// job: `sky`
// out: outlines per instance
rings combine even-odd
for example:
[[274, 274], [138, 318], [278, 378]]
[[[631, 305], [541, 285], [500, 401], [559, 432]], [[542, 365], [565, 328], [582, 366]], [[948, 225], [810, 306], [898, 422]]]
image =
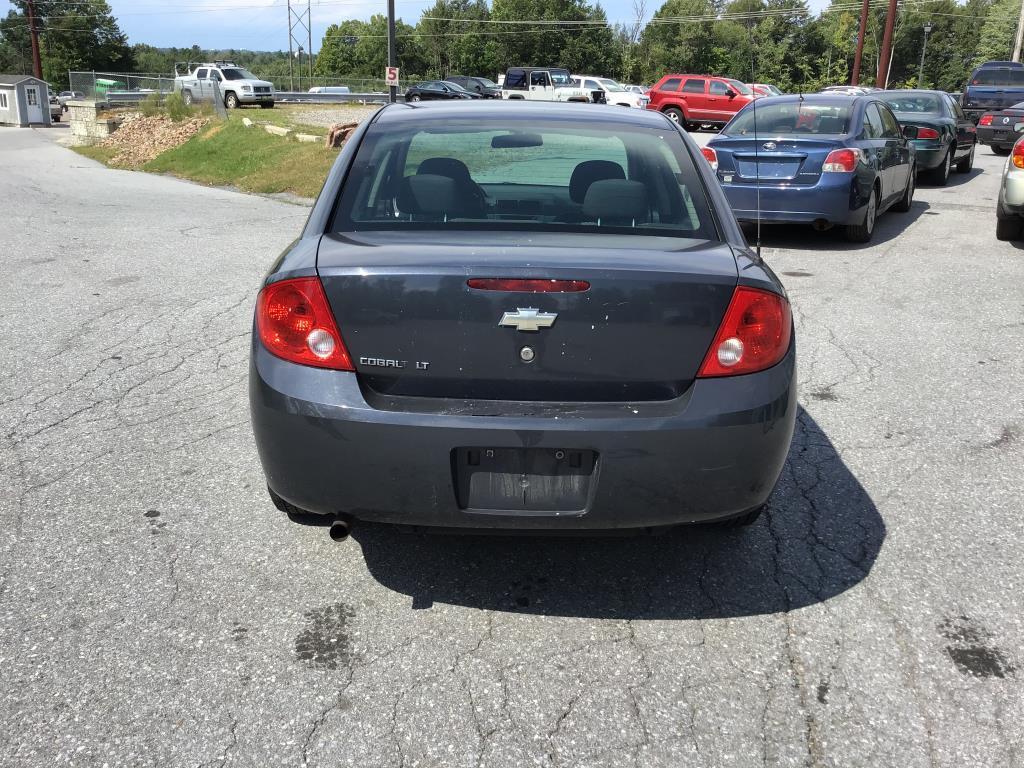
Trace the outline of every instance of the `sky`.
[[[160, 47], [187, 47], [196, 44], [205, 49], [287, 50], [288, 46], [287, 0], [107, 0], [121, 28], [128, 36], [130, 43], [145, 43]], [[310, 0], [313, 50], [317, 52], [322, 34], [328, 25], [352, 18], [365, 19], [375, 13], [386, 13], [386, 0], [371, 2], [364, 0]], [[433, 0], [395, 0], [396, 16], [414, 25], [423, 9], [433, 4]], [[634, 13], [632, 0], [601, 0], [610, 22], [631, 21]], [[809, 5], [816, 12], [827, 5], [828, 0], [810, 0]], [[0, 15], [6, 15], [11, 6], [7, 0], [0, 0]], [[647, 0], [650, 14], [661, 5], [655, 0]], [[293, 0], [294, 7], [305, 10], [305, 0]]]

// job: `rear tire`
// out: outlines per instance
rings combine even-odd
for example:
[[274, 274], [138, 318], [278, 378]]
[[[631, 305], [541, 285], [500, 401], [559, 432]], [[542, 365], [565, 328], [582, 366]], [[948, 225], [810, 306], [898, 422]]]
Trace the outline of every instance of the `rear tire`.
[[962, 173], [968, 173], [972, 170], [973, 166], [976, 144], [971, 147], [969, 154], [964, 158], [957, 162], [956, 167], [957, 172]]
[[190, 90], [183, 90], [182, 93], [182, 97], [183, 103], [187, 106], [191, 106], [193, 102], [193, 98]]
[[766, 505], [763, 505], [740, 516], [717, 522], [713, 525], [723, 529], [734, 529], [748, 527], [758, 520], [762, 513]]
[[899, 212], [907, 212], [912, 208], [917, 172], [915, 166], [911, 166], [910, 172], [906, 188], [904, 194], [898, 202], [893, 205], [893, 210]]
[[1008, 156], [1013, 148], [1009, 147], [997, 146], [993, 145], [991, 148], [994, 154], [1001, 156]]
[[937, 186], [944, 186], [947, 184], [952, 166], [953, 154], [952, 146], [944, 156], [941, 164], [929, 172], [928, 178], [931, 183]]
[[409, 101], [415, 102], [419, 102], [422, 98], [417, 94], [413, 94], [413, 95], [409, 97]]
[[997, 240], [1004, 241], [1012, 241], [1021, 239], [1022, 227], [1023, 222], [1016, 216], [1011, 218], [997, 218], [996, 227], [996, 234]]
[[676, 107], [670, 107], [664, 110], [664, 114], [675, 123], [679, 125], [685, 130], [687, 130], [687, 122], [684, 113]]
[[848, 241], [858, 243], [866, 243], [870, 241], [872, 237], [877, 216], [877, 188], [873, 188], [868, 203], [864, 221], [860, 224], [846, 226], [845, 234]]

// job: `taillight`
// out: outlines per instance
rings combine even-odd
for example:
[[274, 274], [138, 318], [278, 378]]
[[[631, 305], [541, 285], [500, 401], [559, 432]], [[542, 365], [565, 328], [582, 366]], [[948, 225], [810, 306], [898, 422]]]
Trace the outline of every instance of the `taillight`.
[[1014, 146], [1012, 151], [1011, 160], [1015, 167], [1024, 169], [1024, 138], [1017, 141]]
[[940, 135], [938, 131], [934, 129], [925, 127], [918, 128], [918, 133], [917, 138], [922, 139], [937, 139]]
[[746, 374], [766, 369], [778, 363], [788, 351], [792, 332], [791, 310], [787, 300], [775, 293], [742, 286], [737, 287], [715, 338], [697, 374], [701, 378]]
[[701, 150], [704, 157], [710, 165], [713, 171], [718, 169], [718, 162], [716, 150], [710, 147], [703, 147]]
[[858, 162], [863, 158], [860, 149], [848, 148], [844, 148], [831, 151], [826, 158], [822, 167], [822, 172], [853, 172], [856, 168]]
[[978, 125], [987, 126], [991, 125], [993, 118], [993, 116], [989, 114], [984, 114], [979, 120]]
[[348, 371], [354, 371], [349, 353], [342, 340], [319, 279], [315, 277], [304, 277], [279, 281], [267, 286], [261, 291], [257, 300], [256, 317], [257, 330], [264, 346], [273, 354], [291, 362], [317, 367]]

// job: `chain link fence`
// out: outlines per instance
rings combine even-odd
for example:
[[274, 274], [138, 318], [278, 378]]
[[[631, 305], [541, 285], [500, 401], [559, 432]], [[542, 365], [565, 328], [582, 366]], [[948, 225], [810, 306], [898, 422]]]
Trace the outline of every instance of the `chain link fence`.
[[[164, 94], [174, 92], [174, 74], [83, 71], [69, 71], [70, 90], [92, 99], [103, 99], [111, 92], [144, 94], [154, 92]], [[369, 78], [326, 76], [282, 76], [261, 77], [274, 85], [275, 92], [305, 92], [313, 88], [337, 87], [341, 86], [348, 87], [352, 93], [388, 93], [388, 88], [383, 78]]]

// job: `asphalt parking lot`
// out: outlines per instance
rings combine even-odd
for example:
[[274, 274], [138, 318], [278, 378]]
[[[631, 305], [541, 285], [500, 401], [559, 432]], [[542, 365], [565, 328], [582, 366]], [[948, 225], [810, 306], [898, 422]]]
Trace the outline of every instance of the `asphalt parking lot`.
[[910, 213], [885, 213], [870, 247], [802, 229], [766, 228], [764, 254], [790, 290], [797, 326], [802, 406], [791, 456], [767, 515], [745, 532], [687, 529], [653, 538], [445, 538], [358, 527], [339, 545], [321, 528], [291, 525], [267, 500], [248, 422], [246, 389], [249, 330], [256, 288], [271, 260], [301, 230], [306, 208], [150, 175], [108, 170], [26, 129], [0, 131], [0, 194], [6, 202], [0, 254], [4, 280], [0, 468], [6, 489], [0, 504], [0, 766], [158, 766], [1018, 766], [1024, 764], [1024, 506], [1024, 249], [994, 238], [994, 207], [1002, 159], [979, 149], [975, 170], [942, 188], [921, 185]]

